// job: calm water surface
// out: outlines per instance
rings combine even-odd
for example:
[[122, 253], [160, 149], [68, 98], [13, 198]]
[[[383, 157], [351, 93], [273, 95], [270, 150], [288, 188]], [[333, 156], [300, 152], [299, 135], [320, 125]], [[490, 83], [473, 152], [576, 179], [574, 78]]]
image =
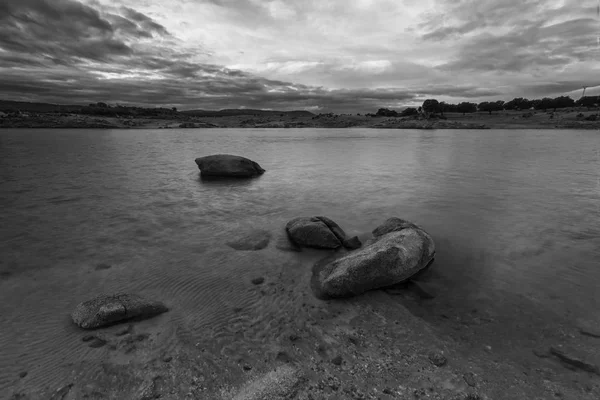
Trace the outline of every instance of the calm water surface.
[[[278, 238], [287, 220], [297, 216], [326, 215], [338, 222], [349, 234], [366, 234], [391, 215], [415, 221], [432, 234], [438, 246], [434, 271], [449, 304], [459, 307], [487, 300], [497, 304], [496, 315], [511, 314], [510, 304], [524, 298], [538, 313], [551, 312], [562, 318], [592, 318], [600, 304], [600, 231], [598, 222], [600, 214], [600, 133], [592, 131], [494, 130], [453, 130], [285, 129], [210, 130], [0, 130], [0, 388], [12, 385], [20, 370], [30, 370], [31, 385], [49, 384], [55, 377], [47, 371], [92, 355], [94, 350], [84, 347], [69, 351], [80, 334], [69, 323], [68, 314], [77, 303], [101, 292], [134, 291], [163, 300], [174, 308], [169, 318], [193, 333], [208, 327], [217, 333], [231, 324], [230, 308], [263, 302], [257, 310], [283, 310], [299, 299], [282, 298], [269, 305], [244, 288], [250, 276], [280, 272], [288, 265], [301, 262], [306, 255], [280, 252], [273, 244], [261, 252], [236, 252], [223, 244], [233, 235], [255, 228], [268, 229]], [[215, 153], [240, 154], [257, 161], [268, 171], [258, 179], [240, 182], [201, 182], [194, 158]], [[98, 263], [113, 265], [109, 270], [95, 271]]]

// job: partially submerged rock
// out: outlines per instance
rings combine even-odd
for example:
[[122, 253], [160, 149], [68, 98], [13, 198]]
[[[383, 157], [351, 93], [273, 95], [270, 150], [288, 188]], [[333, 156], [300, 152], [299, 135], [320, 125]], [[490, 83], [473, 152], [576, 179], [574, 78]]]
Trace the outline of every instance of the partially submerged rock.
[[195, 161], [201, 171], [201, 175], [207, 177], [232, 177], [245, 178], [254, 177], [263, 174], [265, 171], [259, 164], [249, 159], [239, 156], [223, 154], [217, 154], [219, 155], [214, 155], [197, 158]]
[[398, 219], [390, 219], [381, 227], [374, 231], [378, 237], [376, 241], [360, 250], [352, 252], [327, 264], [315, 270], [317, 291], [322, 295], [330, 297], [344, 297], [361, 294], [366, 291], [389, 286], [405, 281], [425, 267], [432, 261], [435, 254], [435, 248], [433, 240], [426, 232], [414, 224]]
[[82, 302], [76, 307], [71, 316], [75, 324], [85, 329], [93, 329], [111, 325], [134, 318], [139, 319], [144, 319], [153, 317], [169, 310], [162, 302], [148, 300], [136, 294], [124, 294], [106, 295], [102, 295], [90, 300]]
[[267, 231], [263, 230], [255, 230], [233, 240], [226, 243], [230, 247], [236, 250], [245, 251], [254, 251], [263, 249], [267, 247], [270, 241], [271, 237], [271, 233]]
[[360, 240], [356, 237], [348, 239], [346, 234], [340, 226], [328, 217], [319, 216], [313, 217], [300, 217], [290, 220], [286, 225], [286, 231], [291, 241], [299, 246], [323, 249], [336, 249], [343, 246], [349, 249], [355, 249], [361, 246]]
[[291, 241], [300, 246], [324, 249], [335, 249], [343, 245], [334, 232], [329, 227], [327, 224], [317, 217], [299, 217], [291, 220], [286, 224], [286, 230]]

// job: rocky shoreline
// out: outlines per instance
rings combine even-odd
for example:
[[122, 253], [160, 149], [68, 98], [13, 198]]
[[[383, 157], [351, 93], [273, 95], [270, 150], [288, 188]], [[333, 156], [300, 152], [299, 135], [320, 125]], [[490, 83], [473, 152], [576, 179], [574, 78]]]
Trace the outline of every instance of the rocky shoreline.
[[[122, 293], [99, 296], [81, 301], [71, 312], [70, 328], [76, 329], [83, 345], [102, 353], [101, 362], [85, 361], [71, 367], [68, 378], [49, 387], [35, 388], [26, 384], [27, 370], [21, 373], [12, 388], [10, 400], [130, 399], [135, 400], [168, 399], [245, 400], [392, 399], [479, 400], [526, 399], [541, 400], [556, 398], [590, 400], [600, 398], [599, 323], [585, 320], [561, 337], [536, 337], [526, 362], [521, 364], [505, 357], [496, 349], [502, 344], [480, 342], [477, 329], [497, 329], [506, 323], [487, 312], [483, 303], [467, 313], [450, 314], [436, 301], [434, 256], [437, 250], [432, 236], [417, 224], [397, 217], [383, 218], [369, 234], [349, 237], [338, 223], [324, 216], [291, 218], [281, 230], [279, 240], [271, 241], [275, 234], [261, 228], [244, 232], [227, 243], [231, 251], [258, 254], [273, 243], [281, 251], [298, 251], [291, 258], [303, 258], [314, 266], [301, 271], [300, 283], [283, 273], [256, 275], [244, 281], [246, 288], [268, 303], [284, 297], [294, 308], [274, 320], [265, 315], [266, 325], [254, 332], [259, 317], [253, 316], [251, 325], [232, 324], [218, 337], [209, 331], [203, 332], [201, 341], [191, 340], [186, 327], [174, 325], [168, 315], [178, 313], [176, 298], [168, 305], [163, 300]], [[242, 157], [222, 154], [196, 158], [197, 168], [215, 178], [258, 179], [266, 171], [256, 162]], [[458, 337], [429, 322], [425, 315], [430, 306], [459, 333]], [[110, 273], [111, 265], [99, 264], [94, 271]], [[224, 352], [224, 347], [236, 345], [238, 351]]]

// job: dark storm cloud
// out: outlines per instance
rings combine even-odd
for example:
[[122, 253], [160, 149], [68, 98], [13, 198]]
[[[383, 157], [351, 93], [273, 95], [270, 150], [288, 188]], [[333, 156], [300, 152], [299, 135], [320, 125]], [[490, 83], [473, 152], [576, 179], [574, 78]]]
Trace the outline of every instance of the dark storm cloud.
[[67, 63], [76, 64], [83, 60], [106, 62], [116, 57], [133, 55], [133, 50], [128, 41], [132, 38], [145, 37], [150, 38], [156, 35], [168, 36], [166, 29], [142, 14], [135, 15], [135, 20], [112, 14], [102, 14], [97, 10], [74, 0], [21, 0], [2, 4], [0, 11], [0, 48], [13, 54], [24, 54], [23, 60], [27, 66], [33, 62], [32, 58], [37, 57], [39, 62], [57, 59]]

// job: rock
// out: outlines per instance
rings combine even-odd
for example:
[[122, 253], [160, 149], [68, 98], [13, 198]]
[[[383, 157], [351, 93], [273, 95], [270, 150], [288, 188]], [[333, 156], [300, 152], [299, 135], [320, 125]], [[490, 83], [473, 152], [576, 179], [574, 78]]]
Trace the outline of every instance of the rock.
[[329, 218], [328, 217], [320, 216], [319, 216], [314, 217], [319, 220], [325, 224], [341, 243], [346, 240], [346, 235], [345, 233], [339, 225]]
[[254, 251], [263, 249], [267, 247], [270, 241], [271, 237], [271, 233], [267, 231], [261, 230], [255, 230], [243, 236], [239, 237], [232, 241], [225, 243], [230, 247], [236, 250], [245, 251]]
[[464, 380], [469, 386], [474, 387], [476, 386], [476, 380], [475, 376], [472, 372], [468, 372], [463, 375], [463, 378]]
[[600, 338], [600, 323], [595, 321], [583, 320], [578, 320], [577, 324], [580, 334], [596, 338]]
[[95, 338], [95, 336], [93, 335], [87, 335], [83, 337], [82, 336], [82, 341], [84, 342], [88, 342], [94, 340]]
[[72, 383], [64, 386], [59, 389], [51, 396], [49, 400], [63, 400], [67, 395], [70, 391], [73, 386], [73, 384]]
[[341, 355], [337, 355], [330, 361], [335, 365], [340, 366], [342, 363], [343, 359]]
[[360, 248], [362, 244], [357, 236], [347, 239], [345, 239], [342, 243], [343, 246], [348, 249], [353, 250]]
[[382, 224], [372, 231], [373, 236], [377, 238], [386, 234], [403, 230], [404, 229], [410, 228], [423, 230], [422, 228], [415, 224], [409, 221], [396, 217], [392, 217], [387, 220]]
[[234, 396], [232, 400], [254, 400], [291, 398], [297, 390], [302, 380], [302, 375], [300, 371], [289, 364], [284, 364], [278, 368], [256, 379], [251, 381], [240, 389], [238, 393]]
[[172, 361], [172, 357], [170, 356], [166, 356], [163, 358], [163, 362], [168, 363]]
[[146, 319], [168, 311], [168, 309], [163, 303], [145, 299], [137, 295], [120, 293], [113, 295], [102, 295], [90, 300], [82, 302], [76, 307], [71, 316], [75, 324], [85, 329], [93, 329], [111, 325], [125, 321], [133, 318]]
[[366, 291], [393, 285], [405, 281], [427, 265], [433, 259], [435, 252], [433, 239], [424, 231], [418, 228], [408, 227], [399, 231], [394, 231], [384, 234], [374, 243], [357, 251], [352, 252], [322, 267], [314, 269], [314, 286], [319, 294], [331, 297], [344, 297], [361, 294]]
[[95, 338], [90, 342], [88, 346], [91, 348], [99, 348], [105, 346], [107, 343], [107, 341], [103, 339], [97, 337], [93, 337]]
[[201, 171], [201, 176], [216, 177], [234, 177], [245, 178], [254, 177], [263, 174], [265, 171], [258, 163], [243, 157], [232, 155], [220, 154], [197, 158], [195, 161]]
[[447, 360], [445, 356], [440, 352], [430, 352], [428, 356], [429, 359], [431, 363], [439, 367], [444, 366], [447, 362]]
[[264, 283], [265, 280], [264, 277], [262, 277], [252, 278], [251, 282], [256, 285], [260, 285], [260, 284]]
[[562, 361], [567, 364], [579, 369], [597, 374], [600, 374], [600, 371], [597, 365], [588, 360], [586, 360], [584, 355], [579, 353], [574, 349], [559, 345], [560, 346], [550, 346], [550, 353], [556, 356]]
[[27, 376], [28, 372], [27, 371], [23, 371], [19, 373], [19, 377], [21, 378], [25, 378]]
[[548, 349], [544, 348], [536, 348], [532, 349], [533, 354], [540, 358], [547, 358], [551, 355]]
[[95, 270], [103, 270], [110, 269], [112, 266], [108, 264], [102, 263], [95, 265]]
[[286, 230], [291, 241], [300, 246], [324, 249], [336, 249], [343, 245], [336, 235], [323, 220], [318, 217], [299, 217], [291, 220], [286, 224]]
[[123, 336], [132, 332], [133, 330], [133, 324], [132, 326], [131, 324], [126, 327], [121, 329], [114, 334], [117, 336]]

